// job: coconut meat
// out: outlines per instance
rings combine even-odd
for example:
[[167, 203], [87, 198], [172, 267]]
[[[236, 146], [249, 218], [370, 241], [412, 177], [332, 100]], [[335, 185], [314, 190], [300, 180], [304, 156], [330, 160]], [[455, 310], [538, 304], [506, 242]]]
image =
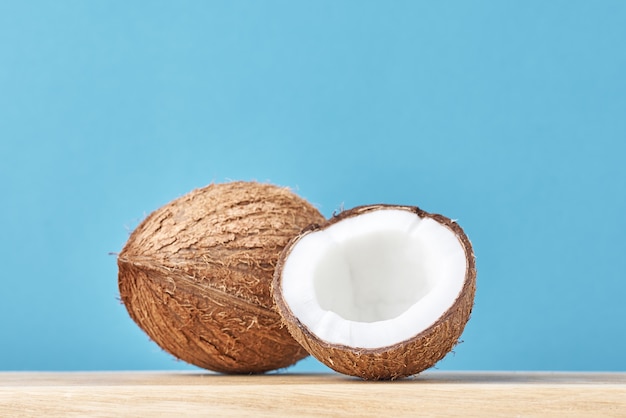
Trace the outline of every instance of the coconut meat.
[[302, 324], [320, 339], [329, 343], [358, 348], [374, 349], [393, 345], [412, 338], [432, 325], [452, 306], [463, 288], [467, 266], [466, 256], [462, 245], [453, 230], [428, 217], [420, 218], [415, 212], [401, 209], [380, 209], [344, 219], [324, 229], [307, 234], [294, 245], [284, 263], [282, 273], [282, 292], [285, 303]]

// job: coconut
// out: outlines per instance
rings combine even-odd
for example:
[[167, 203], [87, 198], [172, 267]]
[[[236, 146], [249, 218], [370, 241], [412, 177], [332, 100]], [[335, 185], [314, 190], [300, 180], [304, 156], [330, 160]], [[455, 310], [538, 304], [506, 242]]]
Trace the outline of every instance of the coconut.
[[475, 260], [469, 239], [457, 223], [441, 215], [431, 214], [412, 206], [373, 205], [359, 207], [341, 213], [320, 226], [310, 228], [292, 240], [281, 254], [275, 273], [272, 289], [277, 308], [294, 338], [311, 354], [323, 363], [338, 372], [371, 380], [384, 380], [410, 376], [429, 368], [445, 356], [457, 344], [472, 311], [476, 279]]
[[286, 188], [253, 182], [232, 182], [211, 185], [191, 192], [154, 211], [133, 231], [118, 258], [119, 275], [118, 280], [121, 299], [130, 316], [149, 337], [163, 349], [179, 359], [206, 369], [227, 373], [258, 373], [289, 366], [308, 355], [281, 324], [281, 318], [274, 308], [270, 287], [276, 263], [285, 245], [305, 227], [325, 220], [316, 208]]

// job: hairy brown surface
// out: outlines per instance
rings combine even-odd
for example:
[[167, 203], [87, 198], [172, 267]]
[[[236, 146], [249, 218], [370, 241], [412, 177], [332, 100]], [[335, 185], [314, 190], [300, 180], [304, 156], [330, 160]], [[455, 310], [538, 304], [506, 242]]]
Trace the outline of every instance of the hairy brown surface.
[[[291, 241], [280, 256], [272, 286], [273, 295], [278, 309], [292, 335], [311, 354], [329, 367], [339, 372], [369, 380], [387, 380], [410, 376], [418, 373], [431, 367], [453, 349], [462, 333], [472, 311], [476, 286], [476, 276], [475, 259], [470, 241], [458, 224], [442, 215], [430, 214], [416, 207], [387, 205], [375, 205], [358, 207], [341, 213], [319, 227], [312, 227]], [[429, 217], [452, 230], [465, 250], [467, 265], [464, 287], [452, 306], [443, 314], [436, 323], [412, 338], [392, 346], [373, 349], [365, 349], [332, 344], [322, 340], [299, 321], [285, 301], [282, 295], [282, 267], [294, 246], [306, 235], [328, 227], [344, 219], [373, 211], [387, 209], [398, 209], [412, 212], [421, 218]]]
[[159, 346], [176, 357], [199, 367], [226, 373], [256, 373], [289, 366], [308, 354], [289, 334], [274, 308], [270, 292], [271, 281], [279, 255], [289, 240], [310, 224], [325, 222], [323, 216], [312, 205], [285, 188], [253, 182], [232, 182], [211, 185], [191, 192], [171, 202], [150, 214], [133, 232], [118, 258], [118, 281], [121, 298], [131, 317]]

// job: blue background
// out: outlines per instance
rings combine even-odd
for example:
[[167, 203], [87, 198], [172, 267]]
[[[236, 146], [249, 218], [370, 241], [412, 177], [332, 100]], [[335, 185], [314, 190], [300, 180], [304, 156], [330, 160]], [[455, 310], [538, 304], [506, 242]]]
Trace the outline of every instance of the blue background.
[[[162, 352], [132, 322], [118, 299], [115, 251], [120, 251], [130, 232], [147, 213], [196, 187], [232, 179], [269, 181], [294, 188], [328, 216], [341, 207], [380, 202], [410, 204], [457, 219], [474, 243], [479, 274], [475, 311], [459, 347], [438, 366], [443, 369], [626, 370], [626, 241], [626, 1], [457, 1], [435, 2], [401, 1], [62, 1], [0, 1], [0, 292], [0, 370], [191, 369]], [[311, 358], [291, 371], [327, 370]]]

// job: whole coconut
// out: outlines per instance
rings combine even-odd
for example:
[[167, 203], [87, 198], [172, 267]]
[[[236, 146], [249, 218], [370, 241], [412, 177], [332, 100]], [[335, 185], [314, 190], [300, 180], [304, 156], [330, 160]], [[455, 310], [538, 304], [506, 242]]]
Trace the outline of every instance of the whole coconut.
[[325, 221], [316, 208], [286, 188], [253, 182], [231, 182], [210, 185], [180, 197], [150, 214], [134, 231], [118, 257], [119, 276], [118, 281], [121, 299], [133, 320], [162, 348], [179, 359], [200, 367], [224, 373], [258, 373], [289, 366], [308, 355], [281, 324], [281, 318], [274, 308], [270, 286], [279, 255], [288, 242], [307, 226]]

